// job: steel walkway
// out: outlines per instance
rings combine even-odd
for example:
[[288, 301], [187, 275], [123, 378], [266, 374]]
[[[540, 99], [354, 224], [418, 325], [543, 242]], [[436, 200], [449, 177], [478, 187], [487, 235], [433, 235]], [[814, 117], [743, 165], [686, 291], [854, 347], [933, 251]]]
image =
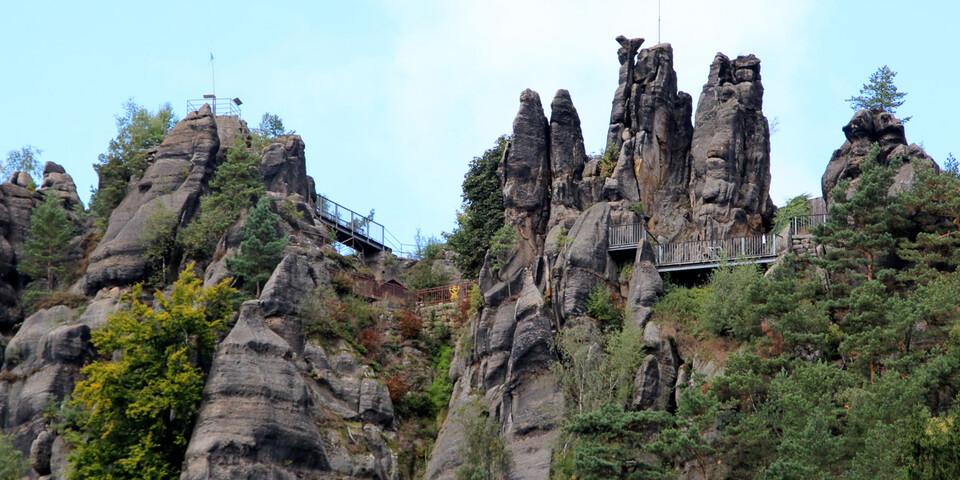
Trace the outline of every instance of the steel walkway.
[[[792, 236], [809, 235], [813, 228], [825, 221], [825, 214], [791, 218], [790, 226], [785, 236], [772, 233], [730, 238], [666, 243], [660, 244], [653, 242], [651, 246], [654, 254], [655, 264], [659, 272], [717, 268], [722, 264], [732, 265], [772, 263], [790, 248]], [[610, 225], [608, 235], [608, 252], [636, 250], [641, 243], [648, 240], [647, 232], [641, 223]]]
[[392, 251], [386, 244], [385, 229], [383, 225], [374, 221], [370, 216], [364, 216], [321, 195], [317, 195], [316, 208], [317, 215], [325, 225], [333, 230], [336, 241], [352, 249], [365, 255]]

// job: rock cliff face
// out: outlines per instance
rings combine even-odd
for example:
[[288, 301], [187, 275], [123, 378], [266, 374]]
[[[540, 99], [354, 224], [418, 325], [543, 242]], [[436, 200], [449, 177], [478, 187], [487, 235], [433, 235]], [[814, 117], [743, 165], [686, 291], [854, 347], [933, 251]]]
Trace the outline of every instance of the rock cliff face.
[[[762, 114], [759, 61], [750, 55], [732, 61], [718, 54], [698, 106], [696, 128], [691, 124], [692, 98], [676, 88], [671, 45], [663, 44], [640, 50], [643, 40], [619, 37], [620, 83], [615, 93], [604, 159], [588, 160], [584, 153], [580, 123], [568, 91], [559, 91], [552, 103], [549, 125], [536, 92], [522, 92], [511, 143], [503, 159], [502, 176], [506, 223], [516, 229], [518, 240], [506, 259], [487, 257], [479, 278], [485, 307], [468, 326], [469, 345], [460, 345], [450, 375], [456, 382], [447, 417], [438, 438], [425, 475], [429, 479], [453, 479], [462, 460], [458, 451], [463, 443], [462, 406], [477, 398], [501, 425], [500, 432], [511, 455], [510, 479], [547, 479], [565, 403], [550, 365], [556, 360], [553, 339], [566, 326], [587, 322], [587, 297], [599, 285], [624, 294], [626, 321], [643, 330], [647, 355], [635, 379], [632, 408], [670, 410], [676, 409], [676, 386], [693, 366], [685, 366], [673, 339], [648, 322], [652, 306], [663, 288], [649, 244], [643, 243], [635, 255], [612, 255], [607, 248], [610, 225], [644, 223], [660, 240], [681, 240], [764, 232], [775, 210], [769, 199], [769, 146], [767, 124]], [[620, 279], [619, 271], [631, 264], [631, 278]]]
[[932, 158], [918, 145], [907, 143], [903, 124], [891, 113], [873, 110], [862, 110], [857, 112], [843, 130], [846, 140], [841, 147], [834, 152], [822, 177], [822, 187], [823, 199], [829, 204], [832, 199], [833, 190], [842, 180], [851, 180], [850, 188], [855, 188], [860, 164], [868, 155], [874, 143], [879, 147], [877, 161], [881, 164], [886, 164], [893, 159], [900, 159], [904, 161], [895, 177], [895, 181], [891, 188], [892, 192], [900, 191], [911, 184], [915, 173], [915, 162], [924, 162], [937, 166]]
[[181, 225], [186, 225], [196, 211], [200, 195], [215, 168], [220, 144], [215, 117], [206, 104], [201, 110], [192, 112], [174, 127], [159, 146], [142, 178], [131, 180], [127, 195], [111, 215], [103, 237], [91, 256], [85, 279], [87, 293], [92, 293], [105, 286], [127, 285], [142, 279], [146, 272], [146, 263], [141, 233], [148, 218], [159, 208], [165, 208], [176, 215]]
[[664, 43], [640, 50], [643, 40], [619, 37], [620, 83], [614, 96], [605, 157], [617, 163], [604, 181], [602, 196], [609, 201], [623, 200], [640, 203], [649, 219], [648, 230], [662, 241], [692, 240], [762, 233], [769, 227], [775, 208], [769, 197], [769, 134], [767, 122], [762, 113], [762, 85], [760, 81], [760, 61], [752, 55], [730, 60], [720, 53], [716, 56], [697, 105], [695, 125], [691, 125], [692, 97], [678, 90], [671, 45]]
[[722, 54], [718, 54], [711, 65], [709, 79], [702, 92], [698, 103], [692, 145], [690, 200], [693, 210], [692, 222], [698, 227], [693, 237], [706, 238], [737, 236], [763, 232], [769, 229], [776, 208], [769, 196], [770, 178], [770, 152], [768, 123], [762, 112], [762, 100], [763, 88], [760, 75], [760, 60], [752, 55], [738, 57], [732, 61]]

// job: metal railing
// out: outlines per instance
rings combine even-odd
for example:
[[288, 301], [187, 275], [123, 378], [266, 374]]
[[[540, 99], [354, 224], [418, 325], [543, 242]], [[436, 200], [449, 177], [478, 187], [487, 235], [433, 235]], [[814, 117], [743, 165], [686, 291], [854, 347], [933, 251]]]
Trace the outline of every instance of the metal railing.
[[713, 240], [678, 242], [655, 245], [653, 248], [657, 267], [663, 267], [700, 264], [713, 264], [725, 261], [731, 261], [752, 260], [776, 257], [778, 253], [778, 236], [772, 233], [768, 234]]
[[210, 105], [211, 109], [215, 116], [232, 116], [241, 117], [241, 111], [239, 106], [234, 99], [229, 98], [209, 97], [211, 98], [193, 99], [187, 100], [187, 112], [198, 110], [205, 104]]
[[316, 210], [321, 219], [333, 225], [346, 236], [364, 242], [369, 246], [381, 250], [387, 250], [386, 244], [385, 229], [383, 225], [375, 221], [369, 216], [362, 215], [321, 195], [317, 195]]
[[354, 276], [351, 289], [353, 293], [359, 296], [374, 299], [390, 299], [405, 303], [410, 300], [410, 292], [402, 286], [391, 282], [379, 283], [373, 277], [359, 276]]
[[827, 216], [826, 214], [819, 214], [815, 215], [808, 215], [792, 217], [790, 221], [790, 236], [803, 235], [810, 235], [816, 227], [826, 222]]
[[417, 290], [413, 292], [414, 297], [418, 305], [435, 305], [449, 303], [459, 303], [468, 301], [469, 292], [475, 282], [463, 282], [459, 283], [425, 289]]
[[609, 227], [608, 244], [608, 250], [613, 251], [635, 249], [641, 242], [647, 238], [646, 230], [644, 224], [640, 223], [633, 223], [629, 224], [613, 225]]

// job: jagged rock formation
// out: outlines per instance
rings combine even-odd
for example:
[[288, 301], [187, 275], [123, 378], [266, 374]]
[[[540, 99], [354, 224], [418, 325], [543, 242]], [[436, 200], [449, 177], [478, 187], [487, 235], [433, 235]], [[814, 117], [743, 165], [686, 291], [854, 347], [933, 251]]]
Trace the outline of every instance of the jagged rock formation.
[[26, 185], [18, 183], [18, 175], [14, 175], [10, 182], [0, 184], [0, 332], [7, 332], [22, 318], [18, 298], [22, 282], [17, 272], [16, 266], [18, 256], [22, 254], [22, 246], [29, 228], [30, 211], [42, 200], [42, 196], [29, 190]]
[[41, 193], [54, 195], [61, 200], [65, 208], [70, 212], [83, 207], [72, 177], [68, 174], [62, 166], [53, 162], [46, 162], [43, 171], [43, 181], [40, 189]]
[[[205, 387], [204, 401], [187, 453], [182, 479], [231, 478], [394, 478], [397, 460], [387, 445], [386, 430], [392, 427], [394, 415], [389, 393], [369, 367], [358, 363], [356, 352], [342, 342], [329, 354], [323, 346], [307, 341], [300, 313], [301, 303], [319, 285], [329, 281], [331, 264], [320, 259], [292, 252], [283, 259], [264, 288], [259, 300], [244, 303], [238, 322], [220, 345]], [[360, 436], [367, 447], [365, 453], [356, 453], [351, 435]], [[352, 433], [347, 422], [363, 422], [357, 431]]]
[[741, 56], [732, 61], [723, 54], [717, 54], [710, 68], [710, 75], [698, 102], [691, 152], [692, 159], [690, 197], [693, 209], [692, 222], [699, 227], [699, 238], [718, 238], [763, 232], [769, 229], [776, 208], [769, 196], [770, 178], [770, 152], [768, 123], [762, 112], [762, 100], [763, 88], [760, 75], [760, 60], [753, 55]]
[[159, 146], [142, 178], [131, 180], [127, 194], [120, 204], [111, 214], [108, 226], [99, 244], [91, 256], [85, 279], [85, 289], [90, 294], [105, 286], [130, 284], [143, 278], [146, 272], [146, 261], [143, 255], [145, 247], [141, 239], [141, 233], [148, 218], [159, 208], [165, 208], [177, 216], [181, 226], [186, 225], [195, 213], [200, 196], [216, 165], [220, 143], [217, 131], [217, 121], [207, 105], [197, 111], [191, 112], [171, 130]]
[[889, 112], [874, 110], [859, 110], [843, 129], [846, 140], [840, 148], [835, 150], [822, 177], [822, 188], [823, 198], [829, 206], [834, 188], [845, 179], [851, 180], [850, 188], [855, 188], [861, 162], [866, 158], [875, 143], [879, 148], [877, 160], [880, 164], [886, 164], [893, 159], [899, 159], [904, 161], [895, 177], [894, 183], [891, 187], [891, 193], [902, 191], [911, 184], [915, 173], [915, 162], [926, 162], [938, 168], [932, 158], [918, 145], [907, 143], [903, 123]]
[[313, 179], [306, 174], [305, 156], [304, 154], [305, 146], [302, 139], [299, 135], [285, 135], [265, 148], [262, 155], [261, 171], [267, 191], [276, 193], [285, 196], [296, 194], [306, 201], [311, 201], [315, 194]]
[[[670, 45], [664, 44], [641, 50], [642, 39], [619, 38], [620, 83], [615, 94], [605, 157], [588, 161], [582, 149], [582, 132], [569, 93], [561, 89], [552, 103], [551, 121], [547, 125], [538, 94], [527, 89], [521, 94], [511, 142], [503, 159], [502, 178], [506, 223], [516, 229], [519, 240], [506, 260], [487, 257], [479, 277], [485, 308], [468, 326], [471, 345], [460, 345], [450, 371], [455, 384], [448, 417], [441, 430], [426, 472], [426, 479], [453, 479], [462, 459], [459, 450], [464, 441], [460, 407], [477, 398], [501, 425], [501, 434], [512, 457], [510, 479], [547, 479], [564, 401], [550, 364], [556, 360], [553, 339], [565, 326], [587, 322], [587, 298], [599, 284], [615, 292], [625, 291], [626, 322], [644, 331], [647, 356], [635, 378], [632, 408], [670, 410], [676, 409], [676, 386], [688, 378], [686, 367], [673, 339], [648, 322], [652, 306], [663, 288], [649, 244], [644, 243], [634, 256], [609, 254], [607, 246], [610, 225], [644, 223], [661, 240], [675, 240], [765, 232], [774, 210], [769, 199], [769, 146], [767, 124], [761, 112], [760, 62], [750, 55], [732, 61], [719, 54], [699, 102], [696, 129], [690, 124], [692, 97], [677, 90]], [[620, 286], [619, 271], [632, 264], [633, 274]], [[643, 203], [643, 215], [635, 206]]]
[[[3, 364], [0, 370], [0, 426], [6, 432], [13, 435], [14, 445], [23, 451], [29, 451], [45, 428], [43, 410], [49, 403], [57, 404], [72, 391], [82, 365], [91, 357], [90, 332], [104, 323], [108, 314], [116, 309], [119, 290], [104, 292], [83, 309], [75, 310], [62, 305], [39, 311], [29, 316], [4, 349]], [[41, 466], [49, 466], [54, 436], [47, 435], [41, 442], [50, 442], [50, 448], [44, 445], [34, 456]], [[54, 458], [54, 463], [62, 463], [63, 458]]]
[[607, 161], [617, 161], [610, 176], [603, 181], [602, 197], [609, 201], [623, 200], [640, 203], [649, 219], [648, 230], [662, 241], [689, 240], [735, 236], [764, 232], [770, 225], [775, 208], [769, 197], [769, 135], [767, 122], [762, 113], [762, 90], [759, 60], [752, 55], [730, 60], [720, 53], [716, 56], [697, 105], [696, 124], [691, 126], [692, 98], [678, 90], [672, 48], [668, 43], [639, 50], [643, 40], [619, 37], [620, 83], [614, 96], [605, 156]]

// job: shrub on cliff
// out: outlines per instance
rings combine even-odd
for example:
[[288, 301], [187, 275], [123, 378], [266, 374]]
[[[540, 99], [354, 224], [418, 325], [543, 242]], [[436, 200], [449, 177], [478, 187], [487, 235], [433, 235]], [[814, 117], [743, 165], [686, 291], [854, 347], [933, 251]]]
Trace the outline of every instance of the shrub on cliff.
[[239, 219], [242, 212], [255, 204], [264, 191], [260, 168], [260, 158], [246, 147], [239, 137], [229, 149], [224, 163], [218, 167], [210, 183], [212, 193], [201, 198], [199, 215], [178, 233], [178, 241], [183, 248], [187, 257], [194, 260], [206, 260], [211, 256], [217, 243], [226, 231]]
[[30, 175], [32, 180], [37, 180], [42, 179], [43, 171], [43, 165], [38, 158], [42, 152], [40, 149], [29, 145], [25, 145], [18, 150], [12, 150], [8, 152], [5, 160], [0, 165], [0, 180], [5, 181], [10, 178], [14, 172], [24, 172]]
[[110, 141], [107, 152], [99, 156], [98, 163], [94, 167], [99, 177], [99, 183], [91, 198], [90, 208], [99, 224], [104, 228], [112, 211], [123, 199], [126, 194], [129, 179], [142, 176], [147, 167], [147, 151], [161, 143], [165, 134], [175, 125], [177, 120], [170, 104], [164, 104], [154, 113], [129, 100], [124, 106], [124, 113], [116, 118], [117, 136]]
[[447, 242], [451, 249], [457, 254], [456, 263], [466, 277], [475, 277], [483, 265], [484, 257], [494, 235], [504, 223], [503, 193], [497, 172], [505, 149], [509, 140], [508, 136], [501, 136], [496, 141], [494, 146], [472, 160], [468, 171], [465, 175], [462, 187], [462, 209], [457, 218], [457, 225], [452, 233], [447, 236]]
[[21, 452], [14, 447], [9, 437], [0, 433], [0, 480], [19, 480], [26, 472], [28, 465]]
[[130, 306], [111, 315], [105, 327], [93, 332], [91, 341], [102, 357], [83, 368], [69, 407], [80, 411], [67, 426], [66, 437], [73, 448], [70, 458], [71, 478], [168, 479], [178, 475], [201, 401], [206, 372], [212, 360], [218, 336], [227, 328], [235, 310], [233, 300], [235, 293], [227, 280], [206, 289], [190, 264], [180, 275], [169, 295], [158, 295], [154, 302], [144, 302], [142, 286], [137, 285], [127, 297]]

